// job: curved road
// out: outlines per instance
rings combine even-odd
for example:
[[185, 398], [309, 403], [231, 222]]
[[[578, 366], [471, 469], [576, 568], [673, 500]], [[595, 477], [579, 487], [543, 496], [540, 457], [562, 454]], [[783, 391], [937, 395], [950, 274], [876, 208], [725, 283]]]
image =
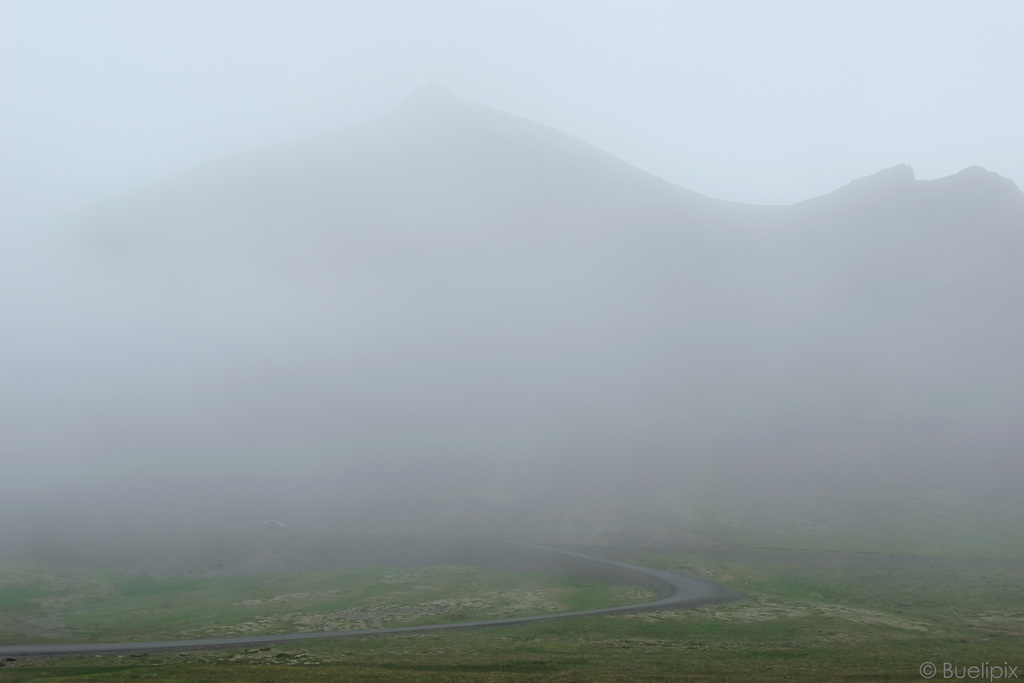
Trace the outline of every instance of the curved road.
[[735, 594], [713, 583], [667, 572], [553, 548], [530, 544], [513, 544], [613, 567], [656, 580], [669, 588], [671, 594], [654, 601], [631, 605], [565, 613], [431, 625], [361, 630], [298, 633], [150, 642], [55, 644], [27, 645], [0, 645], [0, 656], [17, 656], [143, 652], [232, 647], [313, 639], [409, 633], [520, 624], [551, 619], [687, 607], [732, 599]]

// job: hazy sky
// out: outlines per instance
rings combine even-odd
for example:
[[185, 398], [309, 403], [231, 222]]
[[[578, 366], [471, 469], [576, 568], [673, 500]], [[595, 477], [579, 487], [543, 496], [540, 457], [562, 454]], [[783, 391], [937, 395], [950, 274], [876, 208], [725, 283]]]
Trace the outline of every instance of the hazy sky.
[[384, 115], [421, 83], [435, 80], [459, 96], [554, 126], [678, 184], [717, 197], [754, 203], [789, 203], [824, 193], [857, 178], [903, 162], [914, 167], [919, 178], [941, 177], [978, 164], [1024, 184], [1024, 1], [717, 2], [479, 1], [375, 2], [219, 0], [0, 1], [0, 217], [57, 213], [234, 152], [307, 137]]

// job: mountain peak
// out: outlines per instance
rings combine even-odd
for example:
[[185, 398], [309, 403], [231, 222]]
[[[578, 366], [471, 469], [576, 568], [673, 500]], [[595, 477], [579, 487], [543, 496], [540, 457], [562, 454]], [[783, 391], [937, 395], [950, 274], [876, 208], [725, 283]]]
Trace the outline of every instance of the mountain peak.
[[957, 178], [960, 182], [991, 185], [1005, 187], [1011, 186], [1016, 187], [1013, 181], [983, 167], [974, 165], [965, 168], [951, 177]]
[[916, 180], [914, 171], [912, 167], [904, 163], [885, 169], [879, 171], [869, 176], [855, 180], [850, 184], [883, 184], [887, 185], [892, 184], [912, 182]]
[[459, 101], [450, 91], [433, 80], [416, 88], [402, 103], [401, 109], [414, 108], [431, 108], [449, 105]]
[[829, 194], [807, 200], [803, 204], [814, 205], [838, 200], [843, 201], [862, 201], [869, 198], [890, 197], [901, 195], [916, 182], [915, 174], [913, 168], [906, 164], [901, 164], [881, 170], [871, 175], [857, 179]]
[[1024, 195], [1021, 190], [1013, 181], [977, 165], [967, 167], [953, 175], [929, 181], [932, 186], [941, 187], [946, 191], [967, 192], [995, 197], [999, 196], [1010, 197], [1017, 203]]

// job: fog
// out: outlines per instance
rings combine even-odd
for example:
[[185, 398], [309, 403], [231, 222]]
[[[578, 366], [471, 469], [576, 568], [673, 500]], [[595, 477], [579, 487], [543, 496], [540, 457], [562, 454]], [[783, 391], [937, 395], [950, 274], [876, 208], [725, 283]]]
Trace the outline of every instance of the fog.
[[[276, 518], [297, 529], [327, 526], [387, 534], [487, 533], [554, 542], [653, 542], [714, 525], [876, 530], [947, 510], [999, 521], [1021, 515], [1024, 384], [1024, 197], [1003, 168], [959, 161], [956, 137], [947, 163], [963, 163], [936, 180], [922, 180], [911, 166], [882, 163], [784, 206], [725, 201], [729, 186], [699, 187], [669, 181], [631, 155], [572, 135], [595, 124], [551, 128], [564, 114], [536, 123], [421, 80], [389, 109], [337, 128], [311, 113], [305, 123], [172, 149], [202, 105], [186, 98], [158, 121], [169, 133], [152, 137], [154, 151], [95, 168], [68, 171], [57, 158], [88, 164], [79, 140], [47, 147], [18, 180], [33, 185], [52, 171], [53, 187], [34, 186], [10, 206], [3, 238], [0, 415], [4, 470], [0, 523], [10, 553], [112, 529], [255, 527]], [[797, 173], [759, 175], [777, 198], [809, 186]], [[23, 5], [4, 10], [40, 22]], [[376, 88], [398, 88], [384, 70]], [[33, 137], [53, 123], [44, 116], [31, 130]], [[47, 194], [62, 211], [38, 209]], [[117, 3], [99, 6], [119, 16], [128, 10]], [[737, 178], [759, 166], [731, 167]]]
[[975, 163], [1021, 183], [1022, 99], [1016, 87], [1022, 58], [1019, 36], [1024, 10], [1014, 0], [989, 1], [981, 7], [954, 2], [867, 2], [840, 8], [793, 0], [768, 6], [758, 2], [680, 3], [651, 0], [628, 6], [574, 1], [501, 3], [431, 2], [342, 3], [308, 0], [286, 5], [274, 2], [130, 2], [110, 0], [84, 5], [54, 1], [7, 0], [0, 8], [0, 142], [0, 203], [5, 209], [57, 215], [232, 153], [303, 139], [388, 114], [414, 87], [434, 79], [463, 97], [554, 126], [676, 184], [719, 198], [764, 204], [788, 204], [821, 195], [854, 179], [900, 163], [912, 164], [921, 178], [945, 177]]

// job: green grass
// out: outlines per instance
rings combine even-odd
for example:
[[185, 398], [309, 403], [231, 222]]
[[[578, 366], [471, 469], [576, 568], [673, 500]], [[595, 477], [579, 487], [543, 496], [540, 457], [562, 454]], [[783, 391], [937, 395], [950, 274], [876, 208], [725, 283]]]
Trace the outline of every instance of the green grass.
[[725, 620], [710, 612], [699, 612], [691, 619], [629, 619], [621, 616], [548, 622], [508, 628], [325, 641], [271, 647], [192, 653], [18, 661], [0, 673], [11, 680], [49, 678], [60, 680], [129, 680], [133, 679], [209, 681], [290, 680], [679, 680], [739, 681], [920, 680], [917, 669], [923, 661], [966, 663], [1020, 661], [1020, 637], [969, 637], [953, 634], [904, 634], [891, 628], [867, 625], [855, 626], [839, 618], [786, 618], [750, 623]]
[[[892, 555], [757, 549], [720, 544], [652, 549], [606, 549], [609, 557], [707, 578], [746, 592], [746, 600], [691, 609], [556, 620], [509, 627], [313, 641], [258, 648], [129, 656], [24, 659], [0, 669], [0, 680], [303, 681], [307, 680], [434, 681], [671, 681], [921, 681], [918, 668], [925, 661], [961, 666], [1006, 662], [1024, 672], [1024, 560], [933, 558]], [[529, 572], [481, 577], [481, 589], [537, 589]], [[404, 591], [417, 585], [460, 586], [454, 567], [430, 567]], [[400, 595], [379, 584], [368, 583], [365, 595], [392, 599]], [[134, 578], [122, 584], [152, 597], [145, 582]], [[22, 604], [32, 604], [41, 588], [27, 585]], [[563, 589], [590, 589], [599, 586], [566, 580]], [[604, 587], [614, 593], [625, 587]]]
[[0, 641], [12, 643], [141, 641], [306, 631], [346, 630], [460, 621], [573, 611], [653, 599], [653, 594], [641, 589], [536, 572], [515, 572], [461, 565], [439, 565], [399, 569], [371, 568], [235, 577], [205, 578], [132, 576], [110, 571], [57, 571], [37, 565], [0, 567]]
[[836, 494], [830, 497], [798, 491], [779, 495], [768, 489], [741, 496], [729, 491], [711, 491], [700, 494], [703, 500], [686, 514], [680, 513], [687, 528], [729, 542], [748, 546], [818, 551], [835, 551], [942, 557], [986, 557], [1017, 558], [1024, 555], [1024, 510], [1019, 495], [993, 495], [990, 499], [978, 493], [956, 492], [889, 491], [867, 495]]

